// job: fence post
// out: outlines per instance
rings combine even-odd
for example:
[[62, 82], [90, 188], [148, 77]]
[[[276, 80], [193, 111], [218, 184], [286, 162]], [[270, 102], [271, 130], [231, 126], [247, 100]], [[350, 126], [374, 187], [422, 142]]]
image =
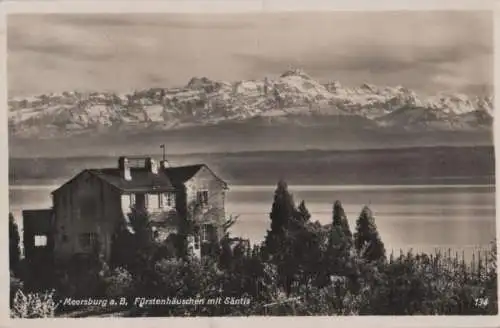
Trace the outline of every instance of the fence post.
[[489, 262], [488, 261], [488, 253], [486, 250], [485, 255], [485, 271], [489, 270], [488, 269]]
[[483, 260], [481, 254], [482, 254], [481, 250], [479, 250], [478, 259], [479, 262], [478, 267], [478, 277], [481, 277], [481, 275], [485, 268], [483, 262]]
[[448, 270], [451, 270], [452, 266], [451, 259], [451, 248], [448, 248], [448, 260], [446, 260], [446, 265], [448, 268]]
[[471, 268], [472, 272], [471, 273], [473, 274], [475, 270], [475, 252], [473, 249], [472, 256], [472, 263]]

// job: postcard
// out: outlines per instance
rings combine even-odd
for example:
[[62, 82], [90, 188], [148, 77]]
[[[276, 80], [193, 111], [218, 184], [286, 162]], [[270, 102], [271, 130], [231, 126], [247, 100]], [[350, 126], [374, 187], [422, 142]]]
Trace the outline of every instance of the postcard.
[[184, 2], [23, 2], [2, 5], [6, 58], [4, 88], [7, 115], [3, 123], [8, 179], [9, 237], [9, 295], [6, 321], [16, 324], [59, 324], [122, 324], [139, 317], [147, 323], [207, 326], [241, 325], [364, 325], [488, 327], [498, 323], [496, 188], [494, 133], [495, 7], [491, 4], [422, 5], [351, 2], [338, 4], [260, 1]]

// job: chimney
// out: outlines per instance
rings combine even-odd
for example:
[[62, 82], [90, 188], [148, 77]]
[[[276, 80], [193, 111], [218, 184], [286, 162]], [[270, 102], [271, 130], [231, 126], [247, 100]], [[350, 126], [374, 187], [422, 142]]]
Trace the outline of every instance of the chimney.
[[149, 157], [147, 158], [146, 159], [146, 167], [150, 172], [154, 174], [158, 174], [158, 163], [153, 159]]
[[128, 181], [132, 180], [130, 168], [128, 159], [129, 158], [121, 156], [123, 157], [120, 157], [118, 163], [122, 178]]

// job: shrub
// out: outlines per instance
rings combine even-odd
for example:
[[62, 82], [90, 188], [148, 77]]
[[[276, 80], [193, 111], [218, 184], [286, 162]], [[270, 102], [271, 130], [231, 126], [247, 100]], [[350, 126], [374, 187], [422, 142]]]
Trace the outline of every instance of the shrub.
[[67, 261], [58, 263], [55, 274], [56, 288], [59, 295], [63, 295], [66, 297], [93, 297], [104, 296], [105, 287], [104, 278], [107, 274], [109, 270], [106, 264], [100, 259], [96, 259], [93, 257], [85, 257], [75, 256]]
[[118, 297], [127, 296], [131, 294], [133, 290], [133, 278], [131, 274], [124, 268], [118, 267], [113, 270], [110, 275], [104, 278], [105, 283], [106, 287], [106, 296], [111, 297]]
[[23, 282], [18, 278], [14, 276], [13, 272], [11, 270], [10, 275], [10, 305], [12, 306], [14, 298], [18, 290], [22, 290], [23, 286]]
[[10, 270], [17, 272], [20, 259], [20, 239], [19, 230], [12, 213], [9, 213], [9, 260]]
[[41, 293], [31, 293], [25, 294], [20, 290], [18, 290], [14, 298], [13, 304], [11, 308], [11, 317], [16, 318], [45, 318], [54, 317], [57, 306], [56, 302], [54, 300], [54, 291], [48, 291]]

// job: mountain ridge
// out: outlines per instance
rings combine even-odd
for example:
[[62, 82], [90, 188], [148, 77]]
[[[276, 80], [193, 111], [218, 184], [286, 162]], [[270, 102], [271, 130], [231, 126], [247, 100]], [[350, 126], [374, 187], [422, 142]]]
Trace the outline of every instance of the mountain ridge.
[[347, 129], [421, 131], [491, 131], [493, 119], [493, 96], [473, 97], [457, 93], [438, 93], [434, 96], [423, 97], [412, 91], [401, 86], [391, 87], [381, 87], [366, 83], [356, 88], [344, 88], [339, 82], [319, 83], [301, 69], [293, 69], [285, 72], [275, 79], [249, 80], [230, 82], [212, 80], [206, 77], [192, 77], [184, 87], [172, 88], [151, 88], [126, 94], [107, 92], [65, 92], [25, 98], [9, 98], [9, 135], [20, 138], [50, 138], [115, 131], [129, 133], [146, 129], [162, 131], [180, 130], [200, 126], [215, 126], [257, 124], [272, 126], [329, 125], [333, 127], [343, 126]]

